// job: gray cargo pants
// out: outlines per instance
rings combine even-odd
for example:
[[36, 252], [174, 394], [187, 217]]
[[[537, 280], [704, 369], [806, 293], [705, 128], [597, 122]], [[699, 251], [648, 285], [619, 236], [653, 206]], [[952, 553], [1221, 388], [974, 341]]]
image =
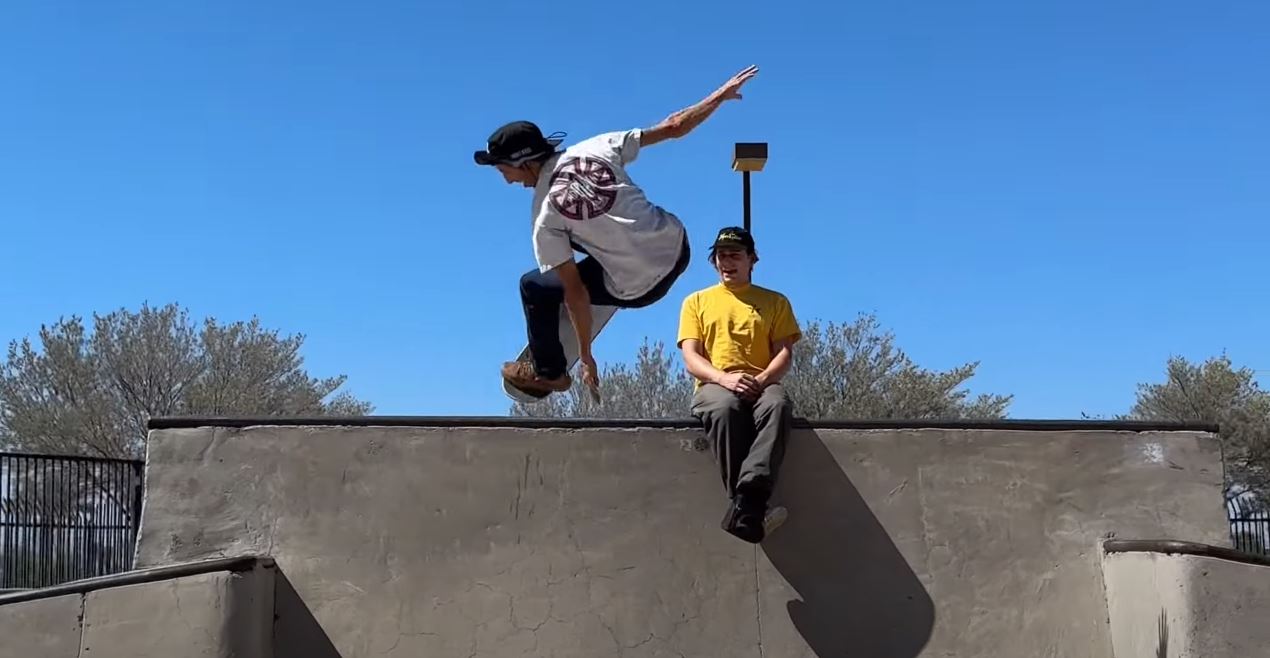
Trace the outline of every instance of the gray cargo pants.
[[695, 391], [691, 413], [702, 422], [720, 471], [720, 476], [728, 497], [732, 498], [739, 492], [765, 503], [771, 493], [783, 457], [792, 411], [782, 384], [768, 385], [755, 403], [748, 402], [718, 384], [705, 384]]

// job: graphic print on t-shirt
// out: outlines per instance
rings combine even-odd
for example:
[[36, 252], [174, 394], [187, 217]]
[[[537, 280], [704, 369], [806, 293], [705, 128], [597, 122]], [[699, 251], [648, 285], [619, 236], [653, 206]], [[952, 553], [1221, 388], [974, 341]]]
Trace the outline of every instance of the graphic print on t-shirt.
[[561, 215], [570, 220], [581, 221], [606, 214], [613, 206], [618, 194], [612, 187], [617, 183], [617, 177], [609, 165], [601, 160], [586, 156], [581, 156], [562, 165], [552, 176], [548, 196], [552, 205]]

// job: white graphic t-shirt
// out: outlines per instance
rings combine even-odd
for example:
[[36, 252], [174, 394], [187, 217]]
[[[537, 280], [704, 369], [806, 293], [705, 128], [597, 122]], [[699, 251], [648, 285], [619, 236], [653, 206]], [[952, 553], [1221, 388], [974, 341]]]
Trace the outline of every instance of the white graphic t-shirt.
[[624, 166], [636, 160], [640, 147], [641, 130], [633, 130], [601, 134], [573, 145], [545, 164], [535, 189], [532, 208], [534, 252], [540, 271], [545, 272], [573, 258], [573, 242], [599, 262], [605, 272], [605, 284], [611, 295], [621, 299], [636, 298], [647, 292], [672, 270], [679, 257], [685, 228], [675, 215], [649, 202], [642, 191], [626, 173]]

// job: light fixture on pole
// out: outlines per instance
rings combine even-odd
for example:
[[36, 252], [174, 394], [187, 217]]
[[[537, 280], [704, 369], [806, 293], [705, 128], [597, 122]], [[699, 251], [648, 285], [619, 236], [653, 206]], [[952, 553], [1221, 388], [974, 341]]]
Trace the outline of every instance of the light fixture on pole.
[[739, 142], [735, 144], [732, 166], [733, 170], [742, 172], [743, 184], [743, 207], [744, 227], [747, 232], [751, 231], [750, 174], [762, 170], [767, 160], [768, 146], [766, 142]]

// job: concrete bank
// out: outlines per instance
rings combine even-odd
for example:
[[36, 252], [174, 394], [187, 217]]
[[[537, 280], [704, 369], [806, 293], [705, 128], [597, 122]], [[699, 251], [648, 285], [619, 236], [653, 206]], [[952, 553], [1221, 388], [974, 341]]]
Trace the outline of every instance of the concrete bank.
[[157, 421], [149, 439], [146, 500], [138, 549], [139, 567], [211, 557], [262, 554], [275, 558], [333, 652], [343, 658], [427, 656], [886, 656], [1112, 656], [1099, 542], [1110, 536], [1180, 538], [1219, 545], [1227, 541], [1217, 440], [1209, 432], [1094, 423], [982, 424], [926, 429], [882, 424], [799, 428], [792, 436], [777, 496], [791, 511], [790, 521], [759, 548], [739, 542], [718, 529], [725, 504], [714, 464], [695, 427], [673, 423], [618, 427], [579, 422], [567, 427], [474, 420], [370, 419], [364, 426], [264, 425], [241, 421]]

